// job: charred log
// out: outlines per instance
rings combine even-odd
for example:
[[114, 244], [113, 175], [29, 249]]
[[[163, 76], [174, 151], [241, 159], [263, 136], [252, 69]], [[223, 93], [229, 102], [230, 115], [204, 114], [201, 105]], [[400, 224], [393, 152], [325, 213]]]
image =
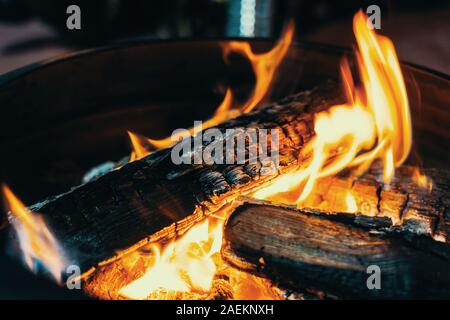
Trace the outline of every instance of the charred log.
[[[130, 163], [95, 180], [80, 186], [64, 194], [36, 205], [31, 209], [44, 215], [49, 226], [67, 253], [72, 254], [69, 258], [80, 266], [85, 275], [100, 265], [104, 265], [148, 243], [179, 234], [195, 223], [224, 205], [224, 203], [255, 189], [296, 164], [298, 154], [304, 144], [308, 142], [313, 134], [313, 117], [316, 112], [326, 109], [331, 103], [336, 103], [340, 98], [334, 85], [329, 84], [322, 87], [296, 94], [276, 103], [267, 106], [224, 123], [216, 127], [222, 132], [230, 128], [279, 129], [280, 141], [280, 170], [273, 170], [273, 163], [266, 163], [226, 165], [207, 164], [189, 165], [175, 165], [171, 159], [171, 149], [160, 150], [140, 160]], [[207, 147], [208, 143], [204, 143], [202, 148]]]
[[[448, 207], [445, 196], [450, 191], [448, 182], [449, 172], [444, 170], [436, 170], [432, 169], [425, 172], [433, 181], [433, 189], [431, 193], [428, 189], [419, 187], [412, 177], [413, 167], [405, 166], [397, 170], [396, 177], [388, 189], [378, 179], [380, 173], [376, 169], [368, 172], [358, 179], [345, 174], [320, 180], [306, 203], [310, 208], [302, 210], [311, 214], [317, 212], [326, 212], [328, 220], [345, 225], [356, 225], [364, 229], [367, 234], [376, 232], [380, 234], [398, 234], [402, 237], [424, 235], [423, 239], [432, 237], [445, 240], [439, 236], [443, 234], [440, 230], [444, 230], [441, 226], [449, 225], [449, 221], [447, 216], [439, 218], [439, 214], [433, 217], [432, 213], [445, 212]], [[119, 289], [139, 277], [145, 269], [145, 257], [141, 256], [139, 249], [112, 263], [101, 266], [84, 283], [84, 290], [94, 296], [104, 298], [120, 298]], [[350, 191], [356, 199], [359, 210], [358, 214], [337, 213], [345, 211], [345, 195]], [[233, 204], [234, 209], [244, 202], [255, 201], [240, 196]], [[436, 225], [431, 233], [423, 232], [429, 230], [430, 225]], [[407, 206], [404, 201], [405, 197], [411, 199]], [[301, 288], [293, 288], [294, 292], [299, 292]], [[312, 294], [318, 294], [317, 290], [312, 290]], [[400, 212], [404, 212], [400, 220]], [[258, 254], [254, 258], [258, 261]], [[233, 212], [232, 207], [228, 212]], [[439, 245], [433, 247], [438, 249]]]
[[317, 183], [312, 193], [301, 207], [306, 207], [325, 211], [329, 214], [335, 212], [343, 212], [347, 211], [346, 196], [349, 193], [354, 197], [359, 215], [355, 219], [362, 224], [370, 225], [377, 222], [373, 217], [379, 217], [383, 223], [399, 232], [407, 231], [419, 235], [425, 235], [442, 242], [450, 242], [450, 200], [448, 196], [450, 192], [450, 171], [441, 169], [426, 169], [424, 173], [429, 181], [429, 185], [420, 187], [415, 176], [416, 168], [409, 166], [402, 166], [396, 170], [394, 180], [387, 186], [382, 181], [382, 171], [374, 167], [362, 176], [357, 178], [345, 173], [336, 176], [324, 178]]
[[[283, 286], [297, 289], [301, 288], [330, 297], [351, 298], [448, 298], [450, 291], [450, 274], [448, 270], [450, 259], [450, 245], [404, 230], [400, 233], [387, 230], [386, 217], [370, 217], [371, 224], [361, 223], [356, 215], [341, 214], [335, 217], [316, 211], [306, 211], [288, 207], [259, 202], [252, 202], [239, 207], [231, 216], [225, 228], [226, 244], [222, 250], [222, 254], [226, 261], [243, 270], [268, 277]], [[368, 277], [379, 271], [380, 281]]]

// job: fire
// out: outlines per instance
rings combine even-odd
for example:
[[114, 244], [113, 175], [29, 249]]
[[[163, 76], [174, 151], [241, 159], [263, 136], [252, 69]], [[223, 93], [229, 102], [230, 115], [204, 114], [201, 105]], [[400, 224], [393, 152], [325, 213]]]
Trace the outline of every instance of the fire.
[[417, 185], [421, 187], [421, 188], [428, 189], [429, 193], [430, 191], [431, 193], [433, 184], [431, 179], [424, 174], [418, 167], [415, 167], [413, 171], [413, 177], [412, 175], [413, 180], [417, 183]]
[[158, 243], [153, 244], [151, 262], [144, 275], [120, 289], [120, 295], [129, 299], [199, 299], [212, 298], [211, 293], [218, 275], [225, 278], [231, 291], [230, 293], [234, 299], [277, 299], [281, 298], [281, 293], [273, 288], [269, 281], [228, 266], [223, 260], [220, 253], [222, 247], [223, 233], [225, 219], [236, 206], [231, 205], [223, 208], [222, 210], [190, 228], [184, 235], [177, 239], [171, 241], [163, 246]]
[[[239, 110], [235, 109], [231, 109], [232, 101], [232, 93], [229, 87], [226, 92], [225, 96], [222, 102], [216, 110], [214, 114], [211, 118], [204, 122], [202, 122], [202, 128], [205, 129], [215, 126], [227, 120], [235, 117], [240, 114]], [[186, 138], [185, 131], [181, 131], [179, 134], [175, 134], [169, 137], [160, 140], [148, 139], [148, 143], [152, 145], [155, 149], [160, 149], [169, 147], [181, 139]], [[198, 127], [193, 127], [188, 130], [190, 136], [191, 136], [198, 131]]]
[[48, 228], [42, 216], [36, 214], [29, 211], [25, 206], [13, 193], [6, 185], [2, 185], [2, 190], [5, 203], [12, 216], [11, 222], [18, 235], [21, 249], [23, 253], [25, 262], [31, 271], [36, 272], [36, 262], [43, 264], [59, 284], [61, 281], [61, 274], [67, 264], [60, 248], [56, 240]]
[[257, 54], [253, 52], [249, 43], [245, 42], [233, 41], [228, 43], [223, 46], [225, 60], [232, 53], [240, 53], [248, 59], [252, 66], [256, 79], [256, 83], [252, 95], [239, 109], [244, 113], [250, 112], [263, 99], [271, 85], [276, 71], [291, 45], [295, 29], [293, 21], [290, 21], [284, 30], [281, 37], [276, 46], [266, 53]]
[[[299, 157], [308, 161], [304, 164], [270, 182], [268, 186], [254, 193], [253, 197], [293, 203], [301, 207], [312, 191], [318, 179], [335, 175], [345, 169], [351, 169], [355, 176], [362, 174], [377, 160], [382, 161], [384, 183], [390, 183], [397, 167], [405, 161], [411, 148], [412, 134], [408, 101], [403, 78], [393, 44], [388, 38], [377, 34], [367, 26], [365, 15], [360, 11], [355, 15], [353, 23], [357, 46], [355, 54], [359, 77], [354, 80], [351, 68], [347, 60], [342, 60], [341, 75], [347, 102], [330, 108], [316, 115], [314, 121], [315, 136], [303, 149]], [[150, 265], [142, 276], [120, 289], [121, 296], [132, 299], [155, 299], [186, 298], [193, 294], [197, 297], [209, 297], [218, 274], [225, 275], [233, 290], [233, 297], [240, 299], [271, 299], [279, 297], [271, 291], [268, 281], [239, 271], [225, 264], [220, 255], [222, 245], [224, 221], [232, 210], [223, 210], [190, 228], [184, 235], [165, 244], [159, 243], [151, 245], [152, 255], [148, 261]], [[273, 81], [275, 74], [293, 39], [294, 27], [292, 21], [284, 31], [280, 40], [274, 48], [265, 53], [254, 53], [248, 43], [233, 41], [223, 47], [225, 60], [232, 52], [244, 55], [250, 62], [256, 77], [254, 89], [248, 100], [238, 107], [233, 107], [233, 92], [228, 88], [223, 100], [211, 118], [201, 125], [205, 129], [217, 125], [240, 114], [252, 111], [265, 97]], [[55, 278], [60, 282], [61, 272], [66, 264], [57, 242], [50, 232], [41, 216], [31, 213], [14, 195], [7, 187], [3, 185], [3, 193], [7, 204], [14, 217], [12, 222], [19, 236], [20, 243], [28, 267], [34, 271], [34, 262], [38, 261], [45, 265]], [[184, 133], [159, 140], [144, 138], [128, 131], [133, 150], [130, 161], [141, 159], [150, 153], [148, 145], [156, 149], [169, 147], [179, 140], [195, 134], [198, 128], [194, 127]], [[358, 202], [349, 190], [341, 201], [347, 212], [358, 213]], [[412, 177], [420, 185], [431, 189], [431, 181], [417, 169]]]
[[[153, 247], [154, 257], [154, 263], [145, 273], [142, 277], [129, 284], [120, 290], [120, 294], [128, 298], [137, 299], [144, 299], [152, 296], [152, 293], [156, 293], [166, 292], [169, 296], [175, 292], [188, 292], [192, 291], [203, 292], [207, 292], [211, 289], [212, 281], [216, 271], [216, 265], [214, 261], [214, 255], [220, 253], [222, 241], [223, 220], [211, 224], [209, 218], [191, 228], [185, 235], [166, 246], [163, 251], [156, 243]], [[160, 294], [156, 297], [161, 298]]]
[[[294, 32], [294, 23], [291, 21], [284, 30], [280, 39], [274, 48], [267, 52], [257, 54], [253, 52], [249, 43], [245, 42], [232, 41], [223, 46], [223, 53], [226, 60], [231, 53], [237, 53], [241, 54], [247, 58], [251, 64], [256, 80], [255, 86], [253, 92], [246, 102], [236, 108], [231, 108], [233, 102], [231, 88], [227, 89], [224, 99], [210, 119], [202, 123], [202, 129], [206, 129], [217, 125], [223, 122], [236, 117], [243, 113], [247, 113], [254, 109], [265, 96], [273, 81], [277, 69], [287, 52], [293, 38]], [[151, 139], [146, 139], [146, 142], [156, 149], [166, 148], [187, 137], [185, 131], [159, 140]], [[129, 134], [133, 145], [134, 151], [130, 158], [130, 162], [142, 158], [137, 155], [145, 153], [139, 151], [143, 149], [146, 150], [141, 140], [135, 139]], [[194, 135], [197, 131], [198, 127], [193, 127], [188, 130], [190, 136]]]
[[355, 199], [351, 192], [347, 192], [346, 199], [346, 203], [347, 209], [346, 207], [346, 212], [351, 213], [355, 213], [358, 211], [358, 207]]
[[[388, 38], [378, 35], [367, 27], [365, 14], [358, 12], [354, 18], [354, 31], [357, 42], [356, 60], [360, 77], [358, 82], [353, 78], [351, 69], [347, 60], [343, 60], [341, 67], [343, 85], [347, 98], [347, 103], [333, 106], [328, 110], [317, 114], [314, 120], [315, 137], [307, 144], [300, 155], [301, 159], [308, 159], [307, 163], [289, 173], [282, 175], [254, 194], [256, 198], [296, 203], [299, 207], [307, 199], [318, 179], [335, 175], [344, 169], [351, 168], [356, 176], [366, 171], [375, 160], [381, 160], [384, 169], [383, 178], [386, 183], [390, 182], [397, 166], [401, 165], [408, 156], [411, 146], [411, 123], [407, 96], [398, 60], [392, 43]], [[209, 231], [209, 219], [188, 231], [182, 238], [170, 243], [160, 254], [160, 247], [155, 247], [155, 263], [146, 272], [144, 276], [128, 285], [121, 290], [122, 295], [131, 298], [161, 297], [161, 292], [206, 292], [210, 290], [217, 268], [223, 264], [219, 255], [222, 238], [223, 223], [219, 223], [213, 232]], [[232, 42], [224, 48], [225, 57], [232, 52], [244, 54], [250, 61], [257, 77], [255, 88], [250, 98], [238, 111], [243, 113], [251, 111], [261, 100], [268, 90], [276, 69], [287, 50], [292, 39], [293, 28], [291, 24], [286, 30], [282, 39], [271, 51], [261, 54], [254, 54], [248, 43]], [[246, 276], [229, 271], [230, 277], [236, 289], [242, 285], [248, 289], [242, 289], [243, 296], [254, 297], [255, 288], [249, 289]], [[227, 96], [209, 124], [214, 125], [229, 118], [223, 114], [230, 111]], [[356, 213], [359, 209], [354, 196], [349, 190], [342, 200], [343, 207], [347, 212]], [[170, 141], [165, 139], [159, 144], [152, 140], [153, 145], [158, 148], [168, 146]], [[424, 181], [418, 174], [418, 181]]]
[[361, 84], [356, 86], [348, 63], [345, 59], [341, 65], [341, 73], [348, 102], [346, 104], [333, 106], [329, 110], [316, 115], [314, 121], [315, 136], [302, 151], [301, 158], [311, 158], [307, 164], [277, 179], [269, 186], [255, 193], [255, 197], [260, 199], [273, 198], [287, 192], [296, 194], [295, 202], [299, 207], [304, 202], [313, 189], [317, 179], [334, 175], [346, 168], [353, 168], [356, 175], [360, 175], [369, 168], [373, 161], [380, 159], [384, 165], [383, 178], [385, 183], [390, 183], [396, 167], [401, 165], [406, 159], [410, 151], [412, 140], [412, 132], [408, 101], [403, 78], [393, 44], [388, 38], [378, 35], [367, 26], [365, 15], [360, 11], [354, 17], [354, 31], [358, 47], [356, 54]]
[[129, 131], [127, 131], [130, 140], [132, 145], [133, 149], [130, 156], [130, 162], [141, 159], [142, 158], [150, 154], [150, 152], [145, 146], [145, 139], [143, 139], [139, 136]]

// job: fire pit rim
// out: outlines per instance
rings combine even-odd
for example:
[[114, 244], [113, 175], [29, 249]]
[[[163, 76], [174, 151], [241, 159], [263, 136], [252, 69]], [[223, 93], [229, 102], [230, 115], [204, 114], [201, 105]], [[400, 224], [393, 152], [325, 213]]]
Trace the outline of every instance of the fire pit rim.
[[[250, 39], [240, 38], [212, 38], [208, 39], [168, 39], [126, 41], [107, 46], [95, 47], [60, 55], [23, 66], [0, 75], [0, 91], [6, 85], [27, 75], [35, 71], [76, 59], [120, 49], [129, 49], [148, 46], [166, 44], [174, 44], [193, 43], [197, 42], [202, 44], [207, 43], [214, 43], [235, 41], [246, 42], [253, 44], [272, 44], [275, 40], [264, 38], [254, 38]], [[300, 41], [296, 41], [291, 45], [297, 48], [333, 54], [343, 54], [352, 52], [351, 48], [316, 42]], [[425, 66], [400, 59], [401, 65], [426, 72], [429, 74], [450, 82], [450, 75]]]

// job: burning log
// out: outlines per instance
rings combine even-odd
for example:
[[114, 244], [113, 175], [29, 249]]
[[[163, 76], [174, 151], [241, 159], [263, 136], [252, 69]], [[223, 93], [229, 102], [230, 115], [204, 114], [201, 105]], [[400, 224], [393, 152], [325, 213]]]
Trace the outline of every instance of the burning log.
[[313, 118], [315, 113], [324, 110], [340, 99], [335, 86], [330, 83], [322, 87], [296, 94], [281, 101], [226, 122], [216, 127], [223, 132], [230, 128], [254, 128], [279, 129], [279, 151], [280, 167], [275, 171], [272, 163], [240, 164], [222, 165], [218, 164], [176, 165], [171, 160], [171, 149], [160, 150], [140, 160], [132, 162], [93, 181], [75, 188], [67, 193], [45, 201], [32, 207], [33, 211], [43, 214], [48, 225], [62, 245], [64, 251], [72, 254], [69, 258], [81, 267], [83, 273], [87, 274], [98, 266], [107, 264], [130, 252], [149, 243], [180, 234], [198, 221], [222, 207], [226, 202], [263, 186], [277, 175], [296, 165], [299, 152], [304, 144], [308, 142], [313, 135]]
[[[450, 275], [448, 271], [450, 256], [450, 247], [446, 244], [435, 241], [428, 237], [418, 236], [407, 231], [398, 233], [388, 228], [384, 217], [369, 217], [370, 223], [361, 223], [358, 215], [342, 214], [334, 217], [316, 210], [298, 210], [292, 207], [274, 205], [268, 202], [257, 202], [253, 201], [245, 204], [237, 209], [229, 219], [225, 229], [226, 243], [222, 250], [223, 259], [240, 269], [270, 278], [283, 286], [296, 289], [303, 288], [329, 297], [350, 298], [448, 298], [450, 291]], [[378, 280], [369, 277], [373, 274], [379, 276]]]
[[[374, 223], [372, 217], [379, 217], [387, 226], [392, 227], [401, 232], [405, 231], [420, 235], [425, 235], [442, 242], [450, 242], [450, 200], [448, 196], [450, 189], [449, 179], [450, 171], [441, 169], [426, 169], [421, 175], [421, 181], [418, 180], [418, 168], [405, 165], [396, 169], [396, 176], [388, 186], [384, 184], [381, 177], [382, 173], [382, 168], [373, 168], [357, 179], [347, 172], [334, 176], [324, 178], [319, 181], [312, 192], [302, 204], [302, 208], [306, 207], [329, 213], [338, 212], [345, 212], [360, 213], [356, 219], [362, 223]], [[282, 203], [291, 204], [290, 193], [276, 195], [267, 199]], [[353, 208], [349, 208], [348, 197], [353, 203]]]
[[[301, 212], [326, 214], [329, 221], [335, 221], [345, 229], [347, 225], [357, 225], [365, 235], [369, 236], [371, 228], [380, 234], [386, 233], [403, 237], [426, 235], [443, 241], [449, 239], [447, 228], [450, 222], [449, 216], [444, 214], [449, 206], [445, 196], [449, 191], [450, 186], [448, 182], [449, 171], [431, 169], [425, 171], [426, 175], [433, 180], [433, 189], [431, 193], [416, 183], [412, 174], [416, 168], [406, 166], [398, 168], [396, 176], [389, 189], [383, 186], [383, 183], [378, 181], [380, 171], [376, 169], [371, 170], [357, 180], [347, 175], [342, 175], [321, 179], [305, 204], [312, 208]], [[84, 290], [95, 297], [120, 299], [119, 290], [123, 287], [141, 276], [146, 267], [146, 256], [137, 250], [110, 264], [103, 265], [85, 281]], [[349, 191], [354, 196], [357, 208], [358, 214], [345, 214], [348, 210], [345, 200]], [[234, 209], [245, 201], [249, 202], [248, 198], [240, 197], [233, 202]], [[237, 264], [235, 258], [231, 259], [227, 251], [223, 251], [225, 259]], [[246, 257], [258, 261], [261, 255], [256, 253]], [[272, 224], [268, 221], [261, 217], [261, 222], [268, 226]], [[277, 203], [289, 202], [282, 198], [276, 198]], [[264, 283], [262, 287], [270, 288], [270, 284]], [[219, 277], [219, 283], [228, 282]], [[297, 293], [303, 287], [293, 288]], [[232, 212], [233, 208], [227, 208], [228, 214]], [[438, 249], [441, 244], [438, 243], [433, 246]], [[214, 279], [212, 287], [217, 287]], [[291, 206], [289, 210], [296, 208]], [[225, 240], [229, 239], [226, 234]], [[335, 212], [345, 212], [339, 214]]]

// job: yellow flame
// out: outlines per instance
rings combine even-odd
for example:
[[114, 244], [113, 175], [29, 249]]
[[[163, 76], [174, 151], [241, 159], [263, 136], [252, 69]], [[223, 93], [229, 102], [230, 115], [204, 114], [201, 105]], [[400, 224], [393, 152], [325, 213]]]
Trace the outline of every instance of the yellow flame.
[[42, 263], [59, 284], [61, 281], [61, 274], [67, 264], [58, 243], [49, 230], [42, 216], [35, 213], [30, 212], [25, 206], [13, 193], [6, 185], [2, 185], [2, 189], [4, 200], [8, 209], [13, 216], [12, 224], [18, 235], [21, 249], [23, 253], [26, 264], [31, 271], [35, 272], [35, 262]]
[[351, 192], [347, 192], [346, 197], [346, 212], [351, 213], [355, 213], [358, 211], [358, 207], [355, 199]]
[[232, 53], [239, 53], [245, 56], [249, 61], [251, 63], [256, 80], [255, 86], [252, 94], [250, 97], [240, 108], [243, 113], [250, 112], [263, 99], [271, 85], [276, 71], [279, 65], [285, 56], [292, 42], [295, 29], [294, 22], [290, 21], [287, 25], [275, 47], [265, 53], [255, 54], [248, 42], [232, 41], [224, 45], [224, 52], [225, 60]]
[[223, 219], [212, 225], [208, 219], [191, 228], [186, 234], [179, 239], [173, 241], [161, 252], [160, 248], [156, 243], [153, 247], [154, 257], [155, 261], [151, 267], [147, 269], [144, 275], [121, 289], [120, 294], [128, 298], [137, 299], [144, 299], [151, 296], [152, 292], [159, 290], [171, 292], [186, 292], [191, 291], [206, 292], [210, 290], [213, 278], [216, 271], [216, 265], [213, 259], [213, 255], [220, 252], [222, 241]]
[[360, 11], [354, 17], [354, 31], [358, 46], [360, 59], [359, 67], [367, 99], [367, 106], [374, 117], [377, 131], [377, 136], [380, 141], [387, 140], [386, 152], [382, 157], [385, 169], [384, 180], [389, 183], [394, 173], [394, 166], [399, 166], [405, 161], [410, 152], [412, 141], [411, 119], [407, 95], [402, 74], [394, 46], [391, 40], [386, 37], [378, 35], [366, 26], [367, 17]]
[[[211, 118], [206, 121], [202, 122], [202, 129], [206, 129], [217, 125], [229, 119], [236, 117], [240, 112], [237, 110], [230, 109], [232, 102], [232, 93], [229, 87], [226, 92], [225, 96], [222, 102], [216, 110], [214, 114]], [[186, 132], [180, 130], [180, 133], [170, 136], [160, 140], [148, 139], [148, 141], [154, 148], [159, 149], [165, 148], [169, 147], [177, 142], [181, 139], [187, 138]], [[187, 136], [192, 136], [198, 129], [198, 127], [193, 127], [188, 129], [189, 135]]]
[[412, 177], [413, 179], [419, 187], [426, 189], [430, 192], [432, 191], [433, 184], [431, 179], [424, 174], [418, 167], [415, 167], [413, 170], [413, 175]]
[[[385, 37], [378, 35], [367, 27], [365, 15], [360, 11], [354, 16], [354, 31], [358, 46], [356, 57], [361, 83], [354, 81], [349, 64], [345, 59], [340, 66], [347, 103], [333, 106], [329, 110], [316, 114], [314, 121], [315, 137], [305, 146], [300, 157], [309, 160], [288, 174], [282, 175], [265, 188], [254, 193], [256, 198], [290, 199], [299, 206], [304, 202], [313, 189], [318, 179], [334, 175], [346, 168], [353, 168], [356, 175], [361, 174], [368, 169], [374, 160], [380, 159], [384, 166], [383, 178], [387, 184], [391, 181], [396, 167], [402, 164], [409, 154], [411, 143], [411, 123], [407, 97], [403, 79], [397, 57], [391, 41]], [[210, 290], [220, 258], [219, 252], [222, 240], [222, 222], [218, 223], [214, 232], [210, 230], [209, 219], [190, 229], [183, 237], [172, 242], [162, 250], [158, 245], [154, 247], [155, 261], [142, 277], [122, 288], [121, 293], [125, 297], [144, 299], [161, 290], [167, 292], [206, 292]], [[270, 85], [277, 67], [286, 53], [293, 34], [293, 26], [289, 26], [278, 46], [267, 53], [259, 54], [253, 53], [249, 45], [241, 42], [233, 42], [223, 49], [226, 56], [232, 51], [244, 54], [252, 64], [256, 77], [255, 88], [249, 100], [239, 108], [240, 112], [249, 112], [263, 99]], [[252, 296], [251, 292], [258, 291], [250, 287], [245, 276], [230, 271], [230, 282], [237, 288], [243, 285], [240, 294]], [[231, 109], [226, 97], [213, 118], [214, 125], [228, 118], [224, 115]], [[354, 213], [358, 211], [358, 205], [354, 196], [349, 190], [343, 199], [346, 210]], [[153, 141], [153, 145], [158, 148], [165, 147], [173, 143], [172, 139], [160, 143]], [[259, 290], [261, 297], [266, 296], [263, 290]], [[194, 128], [188, 133], [192, 134]]]
[[[284, 30], [280, 39], [274, 47], [269, 52], [257, 54], [253, 52], [249, 43], [245, 42], [231, 41], [223, 46], [225, 60], [233, 52], [244, 55], [251, 63], [256, 80], [255, 86], [252, 94], [242, 106], [232, 109], [232, 92], [228, 87], [224, 100], [216, 110], [212, 118], [202, 123], [202, 129], [206, 129], [217, 125], [223, 122], [236, 117], [243, 113], [247, 113], [254, 109], [265, 96], [273, 81], [277, 69], [287, 52], [293, 38], [295, 26], [292, 20]], [[192, 135], [197, 131], [198, 127], [193, 127], [188, 130], [189, 135], [185, 131], [159, 140], [153, 139], [148, 139], [148, 143], [156, 149], [168, 148], [180, 140]]]
[[381, 159], [384, 165], [383, 176], [385, 183], [389, 183], [394, 175], [395, 168], [403, 163], [410, 151], [412, 139], [412, 133], [408, 101], [405, 87], [398, 60], [392, 43], [388, 38], [378, 35], [367, 27], [365, 15], [360, 11], [354, 16], [354, 30], [358, 46], [356, 54], [362, 85], [355, 87], [348, 63], [344, 60], [341, 66], [344, 89], [348, 100], [347, 104], [334, 106], [327, 111], [319, 113], [314, 118], [315, 137], [302, 150], [301, 158], [311, 158], [306, 165], [278, 178], [267, 187], [256, 192], [254, 196], [261, 199], [276, 198], [277, 194], [291, 192], [298, 194], [295, 202], [299, 207], [312, 191], [317, 179], [333, 175], [349, 167], [355, 167], [355, 174], [361, 174], [367, 170], [374, 160]]
[[145, 146], [145, 139], [143, 139], [136, 134], [133, 133], [129, 131], [127, 131], [129, 138], [133, 148], [133, 150], [131, 153], [129, 162], [131, 162], [143, 158], [151, 153]]

